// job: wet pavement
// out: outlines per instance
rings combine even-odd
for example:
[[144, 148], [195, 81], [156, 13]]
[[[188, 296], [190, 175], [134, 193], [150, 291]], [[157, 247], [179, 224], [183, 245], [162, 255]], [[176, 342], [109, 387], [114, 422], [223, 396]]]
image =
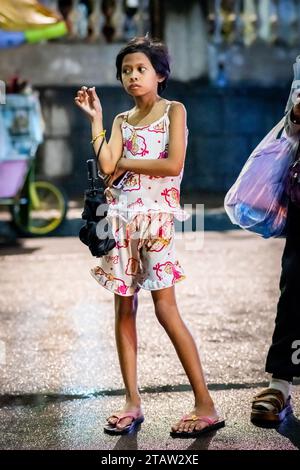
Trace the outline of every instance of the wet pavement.
[[[278, 430], [257, 428], [249, 423], [250, 398], [268, 381], [264, 369], [264, 361], [271, 338], [278, 294], [278, 286], [283, 240], [266, 240], [242, 231], [205, 232], [203, 245], [201, 249], [201, 234], [186, 234], [176, 242], [178, 257], [186, 272], [187, 279], [177, 284], [176, 289], [179, 308], [198, 345], [211, 392], [221, 413], [226, 419], [226, 428], [199, 440], [173, 440], [168, 436], [171, 424], [192, 408], [192, 395], [186, 378], [171, 344], [155, 317], [150, 293], [142, 290], [139, 295], [138, 327], [139, 331], [139, 379], [144, 405], [145, 421], [137, 435], [117, 438], [103, 435], [102, 427], [106, 416], [123, 405], [123, 385], [120, 377], [114, 341], [113, 312], [113, 295], [96, 283], [89, 273], [89, 269], [97, 264], [97, 260], [90, 255], [88, 249], [75, 237], [21, 239], [19, 246], [3, 247], [0, 252], [0, 374], [0, 449], [254, 449], [300, 449], [300, 422], [292, 415]], [[294, 386], [294, 415], [300, 416], [300, 387]]]

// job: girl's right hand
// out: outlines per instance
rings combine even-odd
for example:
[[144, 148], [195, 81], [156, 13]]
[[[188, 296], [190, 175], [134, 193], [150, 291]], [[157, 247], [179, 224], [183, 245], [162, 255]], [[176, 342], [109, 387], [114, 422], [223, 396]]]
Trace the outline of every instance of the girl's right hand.
[[74, 100], [77, 106], [85, 112], [88, 117], [92, 120], [96, 118], [102, 118], [102, 107], [98, 96], [95, 90], [95, 87], [89, 88], [82, 86], [80, 90], [77, 91], [77, 95]]

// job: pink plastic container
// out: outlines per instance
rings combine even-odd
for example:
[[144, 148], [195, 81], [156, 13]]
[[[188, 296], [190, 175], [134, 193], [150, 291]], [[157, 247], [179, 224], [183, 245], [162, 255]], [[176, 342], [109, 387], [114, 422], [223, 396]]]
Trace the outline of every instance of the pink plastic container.
[[0, 161], [0, 198], [7, 198], [16, 196], [16, 195], [22, 186], [23, 185], [28, 166], [28, 160], [22, 160]]

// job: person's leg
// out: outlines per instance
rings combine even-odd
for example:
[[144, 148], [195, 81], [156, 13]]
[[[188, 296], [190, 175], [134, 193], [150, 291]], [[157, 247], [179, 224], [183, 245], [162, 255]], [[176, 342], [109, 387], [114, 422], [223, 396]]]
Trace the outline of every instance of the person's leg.
[[296, 376], [300, 376], [300, 365], [293, 362], [293, 343], [300, 340], [299, 290], [300, 280], [300, 209], [290, 202], [289, 208], [286, 235], [286, 243], [282, 258], [282, 270], [280, 282], [280, 288], [281, 294], [278, 302], [274, 333], [273, 334], [271, 346], [269, 350], [266, 362], [266, 371], [272, 373], [274, 378], [281, 378], [287, 381]]
[[[140, 408], [141, 401], [137, 383], [137, 343], [136, 320], [136, 316], [138, 304], [138, 298], [136, 293], [134, 296], [122, 296], [115, 294], [115, 335], [121, 371], [126, 391], [126, 401], [123, 409], [118, 411], [117, 414], [130, 411], [135, 411]], [[122, 428], [129, 424], [133, 418], [129, 417], [123, 419], [117, 426]], [[112, 416], [107, 420], [111, 424], [115, 424], [118, 419]]]
[[[273, 374], [268, 388], [257, 395], [252, 407], [251, 420], [257, 420], [272, 419], [272, 413], [274, 414], [273, 418], [280, 421], [285, 417], [285, 406], [290, 411], [288, 400], [291, 392], [291, 384], [294, 376], [300, 376], [300, 365], [293, 363], [293, 343], [300, 339], [300, 328], [299, 299], [298, 295], [300, 282], [300, 209], [290, 203], [289, 207], [288, 218], [286, 230], [286, 243], [282, 258], [282, 268], [280, 282], [280, 295], [277, 307], [277, 312], [271, 346], [270, 346], [266, 361], [266, 372]], [[281, 392], [274, 394], [272, 390]], [[268, 413], [264, 415], [264, 410]]]
[[289, 377], [300, 376], [300, 365], [293, 362], [293, 342], [300, 339], [299, 291], [300, 278], [300, 209], [290, 202], [288, 212], [288, 216], [286, 232], [286, 243], [282, 258], [282, 269], [280, 283], [280, 288], [281, 294], [278, 302], [276, 319], [272, 342], [266, 361], [266, 371], [271, 373], [279, 377]]
[[273, 374], [278, 377], [294, 377], [300, 375], [300, 365], [293, 362], [293, 343], [300, 340], [299, 290], [300, 279], [300, 210], [290, 203], [286, 243], [282, 258], [282, 269], [280, 281], [280, 288], [281, 294], [278, 302], [274, 333], [273, 332], [272, 343], [267, 356], [266, 365], [266, 371]]
[[[158, 320], [164, 328], [171, 340], [175, 348], [179, 358], [187, 375], [194, 393], [195, 399], [195, 404], [193, 409], [189, 415], [206, 416], [214, 420], [218, 417], [213, 401], [207, 388], [199, 356], [195, 342], [190, 332], [181, 318], [177, 307], [175, 295], [175, 289], [173, 285], [172, 287], [156, 290], [151, 292], [154, 303], [155, 311]], [[188, 431], [199, 430], [209, 425], [202, 421], [192, 421], [184, 422], [181, 420], [172, 427], [172, 431]]]

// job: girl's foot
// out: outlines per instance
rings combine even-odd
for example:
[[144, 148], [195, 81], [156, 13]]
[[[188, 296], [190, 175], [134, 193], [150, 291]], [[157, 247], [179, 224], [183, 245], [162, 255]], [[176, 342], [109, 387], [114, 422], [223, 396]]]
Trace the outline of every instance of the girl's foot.
[[[204, 405], [195, 407], [192, 412], [182, 417], [176, 424], [172, 426], [172, 435], [181, 433], [185, 433], [204, 432], [204, 428], [209, 428], [215, 424], [219, 422], [219, 416], [213, 404], [211, 405]], [[203, 420], [201, 419], [203, 416]], [[221, 422], [224, 423], [224, 421]]]
[[127, 402], [123, 408], [115, 413], [114, 413], [109, 417], [107, 419], [108, 424], [120, 430], [121, 430], [131, 424], [134, 420], [134, 416], [131, 416], [125, 417], [120, 420], [119, 420], [118, 416], [121, 416], [126, 413], [130, 413], [130, 412], [134, 415], [138, 416], [142, 416], [143, 414], [140, 403], [138, 404], [134, 404], [131, 402]]

